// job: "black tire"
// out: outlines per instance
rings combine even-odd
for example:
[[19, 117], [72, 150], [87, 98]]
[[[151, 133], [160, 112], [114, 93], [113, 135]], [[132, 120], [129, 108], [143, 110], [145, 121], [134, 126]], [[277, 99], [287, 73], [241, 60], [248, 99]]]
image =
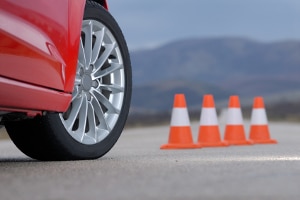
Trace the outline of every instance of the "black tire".
[[[108, 99], [114, 94], [101, 89], [93, 96], [95, 89], [93, 87], [93, 92], [89, 92], [86, 88], [88, 84], [83, 83], [83, 76], [81, 74], [82, 82], [74, 86], [74, 91], [77, 87], [77, 98], [80, 89], [81, 93], [80, 99], [83, 99], [82, 94], [86, 95], [84, 100], [93, 106], [95, 100], [97, 105], [101, 105], [98, 109], [93, 109], [93, 115], [94, 124], [99, 126], [103, 120], [110, 120], [106, 125], [112, 124], [112, 127], [106, 129], [105, 137], [93, 143], [89, 143], [74, 137], [72, 130], [68, 131], [64, 124], [64, 115], [57, 113], [48, 113], [43, 116], [38, 116], [32, 119], [27, 119], [19, 121], [9, 121], [5, 123], [7, 131], [12, 140], [21, 151], [30, 157], [40, 160], [70, 160], [93, 159], [99, 158], [108, 152], [117, 141], [124, 127], [129, 110], [130, 104], [132, 85], [131, 64], [126, 42], [118, 25], [111, 15], [100, 5], [92, 1], [87, 0], [85, 9], [84, 20], [93, 20], [100, 23], [101, 27], [103, 24], [109, 32], [109, 37], [116, 41], [121, 56], [117, 58], [122, 59], [123, 66], [122, 71], [123, 88], [121, 97], [116, 97], [120, 104], [116, 117], [109, 117], [109, 108], [105, 108], [105, 103], [101, 102], [104, 97]], [[102, 78], [95, 79], [95, 85], [99, 85], [100, 82], [106, 80], [110, 83], [110, 78]], [[87, 114], [84, 131], [91, 128], [92, 125], [86, 125], [89, 123]], [[101, 108], [102, 115], [96, 112]], [[101, 46], [97, 58], [101, 54]], [[98, 128], [94, 128], [101, 134]], [[86, 113], [89, 111], [86, 106]], [[108, 61], [105, 62], [107, 66]], [[72, 103], [69, 108], [71, 109]]]

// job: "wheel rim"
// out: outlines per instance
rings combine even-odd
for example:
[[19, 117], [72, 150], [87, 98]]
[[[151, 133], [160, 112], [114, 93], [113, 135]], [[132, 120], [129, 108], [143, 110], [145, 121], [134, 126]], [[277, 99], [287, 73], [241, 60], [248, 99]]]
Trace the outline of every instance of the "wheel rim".
[[82, 29], [80, 41], [79, 54], [75, 82], [72, 97], [72, 101], [68, 110], [64, 113], [60, 114], [60, 118], [67, 131], [74, 139], [83, 144], [95, 144], [101, 141], [109, 135], [119, 118], [124, 98], [125, 84], [125, 76], [122, 56], [117, 41], [113, 35], [104, 24], [94, 20], [83, 20]]

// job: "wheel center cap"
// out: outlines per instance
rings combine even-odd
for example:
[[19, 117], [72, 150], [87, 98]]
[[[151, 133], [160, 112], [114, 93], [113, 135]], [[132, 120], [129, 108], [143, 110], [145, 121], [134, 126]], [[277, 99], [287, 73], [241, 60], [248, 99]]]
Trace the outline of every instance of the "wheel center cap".
[[90, 75], [85, 75], [87, 74], [83, 75], [82, 81], [82, 85], [84, 90], [89, 91], [92, 86], [92, 79]]

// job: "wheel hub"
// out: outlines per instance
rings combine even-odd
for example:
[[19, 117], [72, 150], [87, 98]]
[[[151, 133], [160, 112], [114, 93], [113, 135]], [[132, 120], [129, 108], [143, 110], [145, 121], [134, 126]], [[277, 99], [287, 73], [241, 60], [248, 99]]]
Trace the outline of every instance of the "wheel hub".
[[82, 84], [83, 88], [85, 91], [89, 91], [91, 89], [93, 81], [92, 80], [91, 76], [86, 74], [84, 74], [82, 78]]

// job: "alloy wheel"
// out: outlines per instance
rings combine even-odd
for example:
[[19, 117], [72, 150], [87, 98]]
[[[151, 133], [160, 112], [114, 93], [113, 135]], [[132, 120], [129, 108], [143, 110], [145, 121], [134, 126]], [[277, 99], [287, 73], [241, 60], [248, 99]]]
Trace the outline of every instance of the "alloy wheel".
[[60, 114], [60, 118], [67, 131], [74, 139], [83, 144], [95, 144], [101, 141], [108, 136], [118, 120], [122, 106], [124, 98], [125, 78], [123, 60], [118, 44], [115, 38], [105, 25], [98, 21], [92, 20], [84, 20], [82, 26], [82, 30], [80, 42], [78, 61], [75, 82], [72, 97], [72, 101], [68, 110], [64, 113]]

